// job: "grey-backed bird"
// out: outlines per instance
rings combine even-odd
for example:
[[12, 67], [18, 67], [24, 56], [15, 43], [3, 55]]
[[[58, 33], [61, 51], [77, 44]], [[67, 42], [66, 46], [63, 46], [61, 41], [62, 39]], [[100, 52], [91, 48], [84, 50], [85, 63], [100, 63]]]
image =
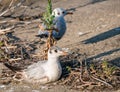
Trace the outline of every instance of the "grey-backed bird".
[[[72, 14], [73, 13], [69, 12], [66, 10], [62, 8], [55, 8], [52, 13], [53, 17], [54, 15], [53, 26], [56, 30], [53, 30], [52, 35], [55, 40], [60, 40], [62, 38], [66, 31], [66, 22], [64, 18], [64, 16], [68, 14]], [[49, 33], [46, 29], [45, 31], [46, 28], [46, 25], [44, 23], [38, 27], [40, 27], [40, 28], [38, 32], [38, 35], [41, 37], [46, 37], [50, 34]]]

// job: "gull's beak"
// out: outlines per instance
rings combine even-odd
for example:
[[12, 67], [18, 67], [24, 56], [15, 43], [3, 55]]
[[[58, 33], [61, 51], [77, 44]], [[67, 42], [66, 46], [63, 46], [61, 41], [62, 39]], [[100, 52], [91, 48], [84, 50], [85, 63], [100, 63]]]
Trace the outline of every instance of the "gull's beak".
[[73, 12], [67, 9], [66, 10], [66, 15], [72, 15], [73, 13]]
[[69, 48], [62, 48], [63, 55], [62, 53], [62, 55], [66, 56], [71, 54], [71, 50], [70, 52]]
[[72, 15], [74, 13], [72, 12], [67, 12], [66, 15], [70, 15], [68, 14]]
[[62, 55], [65, 56], [69, 55], [68, 54], [68, 52], [62, 51]]

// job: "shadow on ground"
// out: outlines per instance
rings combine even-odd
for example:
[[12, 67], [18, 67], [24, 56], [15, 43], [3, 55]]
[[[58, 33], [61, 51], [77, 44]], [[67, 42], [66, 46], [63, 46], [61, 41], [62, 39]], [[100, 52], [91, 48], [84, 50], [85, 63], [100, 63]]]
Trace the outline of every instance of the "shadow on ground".
[[92, 2], [91, 1], [92, 4], [104, 1], [107, 1], [105, 0], [91, 0]]
[[91, 4], [100, 3], [98, 2], [108, 1], [106, 0], [89, 0], [91, 1], [87, 3], [82, 5], [77, 6], [67, 9], [69, 11], [76, 11], [77, 8], [81, 8]]
[[102, 41], [115, 36], [120, 34], [120, 27], [116, 28], [115, 28], [106, 32], [99, 34], [86, 40], [82, 41], [84, 44], [96, 43], [97, 42]]
[[13, 39], [15, 41], [19, 41], [21, 39], [15, 36], [11, 33], [9, 33], [5, 35], [8, 36], [6, 37]]
[[119, 67], [120, 67], [120, 57], [116, 58], [110, 61], [110, 63], [111, 63]]
[[109, 55], [115, 52], [120, 51], [120, 48], [116, 49], [115, 49], [105, 52], [101, 53], [95, 56], [88, 58], [87, 61], [91, 61], [91, 60], [100, 58], [104, 56]]

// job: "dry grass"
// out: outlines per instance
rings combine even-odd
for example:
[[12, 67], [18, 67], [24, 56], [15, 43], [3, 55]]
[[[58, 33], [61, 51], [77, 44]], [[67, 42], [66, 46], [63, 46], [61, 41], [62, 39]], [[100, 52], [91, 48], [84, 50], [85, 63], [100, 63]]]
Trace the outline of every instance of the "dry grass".
[[[64, 85], [68, 86], [72, 89], [78, 89], [83, 90], [88, 89], [86, 90], [91, 90], [104, 89], [102, 88], [108, 89], [112, 89], [110, 88], [116, 89], [119, 87], [120, 83], [120, 68], [109, 63], [110, 62], [104, 61], [98, 61], [88, 62], [86, 61], [87, 57], [87, 55], [85, 54], [81, 54], [79, 53], [79, 49], [72, 49], [72, 54], [66, 57], [62, 57], [61, 59], [62, 63], [61, 62], [63, 69], [63, 73], [62, 77], [57, 83], [60, 85]], [[3, 55], [4, 53], [4, 57], [2, 57], [1, 56], [0, 61], [4, 63], [8, 63], [15, 67], [21, 67], [21, 69], [27, 66], [32, 63], [37, 62], [37, 59], [32, 57], [31, 53], [33, 50], [33, 49], [29, 44], [24, 42], [24, 44], [23, 46], [23, 42], [10, 42], [12, 41], [8, 38], [6, 38], [10, 40], [5, 40], [6, 36], [1, 36], [4, 38], [2, 38], [0, 47], [1, 52], [0, 54]], [[14, 76], [14, 72], [11, 71], [7, 69], [3, 69], [1, 79], [2, 77], [1, 83], [6, 84], [12, 83], [13, 79], [11, 78]], [[15, 48], [7, 48], [10, 47], [10, 46], [17, 47]], [[6, 48], [4, 48], [5, 46]], [[19, 68], [15, 68], [17, 69]], [[21, 59], [18, 59], [19, 58]], [[14, 60], [11, 60], [12, 59]]]
[[[61, 78], [58, 82], [55, 82], [59, 85], [65, 85], [70, 87], [70, 89], [77, 89], [90, 91], [97, 90], [103, 90], [108, 89], [112, 91], [120, 88], [120, 68], [114, 65], [109, 63], [109, 61], [101, 61], [93, 60], [92, 62], [86, 61], [87, 59], [87, 55], [83, 53], [78, 53], [80, 52], [78, 48], [70, 50], [73, 52], [73, 53], [67, 57], [64, 57], [61, 59], [62, 63], [63, 70], [63, 74]], [[6, 34], [6, 33], [1, 36], [0, 37], [0, 62], [3, 63], [8, 63], [12, 65], [12, 66], [19, 67], [22, 69], [27, 66], [38, 61], [39, 60], [43, 58], [39, 57], [41, 58], [32, 57], [34, 54], [35, 49], [37, 49], [36, 43], [35, 45], [34, 43], [36, 42], [27, 42], [19, 40], [17, 40], [17, 41], [11, 38], [9, 38], [9, 34], [13, 34], [9, 32], [9, 33]], [[35, 16], [30, 17], [24, 16], [20, 16], [16, 17], [14, 22], [12, 21], [6, 21], [5, 23], [1, 23], [1, 29], [8, 28], [11, 26], [15, 25], [15, 27], [21, 23], [25, 24], [26, 23], [33, 23], [31, 22], [27, 22], [35, 19], [39, 19], [41, 16], [42, 15], [37, 15]], [[11, 70], [4, 68], [6, 69], [2, 69], [2, 74], [0, 74], [1, 81], [0, 79], [0, 84], [10, 84], [13, 82], [14, 82], [12, 78], [14, 76], [14, 72], [11, 71]], [[9, 0], [3, 0], [6, 1], [11, 1]], [[28, 0], [27, 0], [28, 2], [30, 1]], [[1, 22], [3, 22], [4, 21], [0, 21]], [[52, 84], [53, 83], [49, 84], [52, 85]], [[8, 3], [7, 6], [9, 5]]]

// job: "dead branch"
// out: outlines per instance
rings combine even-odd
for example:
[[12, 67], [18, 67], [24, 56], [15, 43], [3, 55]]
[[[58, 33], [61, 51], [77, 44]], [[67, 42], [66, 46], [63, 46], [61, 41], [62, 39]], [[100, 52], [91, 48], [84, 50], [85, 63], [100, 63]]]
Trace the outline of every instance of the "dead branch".
[[9, 5], [9, 9], [11, 7], [14, 1], [15, 0], [12, 0], [10, 4]]
[[24, 58], [23, 47], [21, 47], [21, 58], [23, 59]]
[[21, 21], [14, 19], [12, 20], [7, 21], [3, 20], [5, 21], [0, 21], [0, 24], [7, 23], [18, 23], [27, 24], [39, 22], [41, 21], [41, 19], [37, 19], [28, 21]]
[[7, 34], [5, 33], [14, 32], [10, 30], [16, 27], [14, 26], [13, 26], [5, 29], [0, 29], [0, 35]]
[[19, 22], [15, 19], [11, 20], [7, 21], [9, 20], [5, 21], [7, 20], [0, 21], [0, 24], [7, 23], [12, 23]]
[[21, 58], [14, 58], [16, 59], [12, 58], [8, 60], [11, 62], [14, 61], [18, 61], [23, 59]]
[[92, 78], [98, 81], [107, 85], [112, 88], [114, 87], [110, 84], [100, 79], [93, 76], [91, 76]]
[[21, 5], [22, 5], [22, 3], [26, 0], [21, 0], [20, 3], [16, 4], [18, 5], [12, 6], [14, 1], [15, 0], [12, 0], [10, 3], [8, 8], [0, 14], [0, 17], [7, 13], [8, 12], [13, 10]]
[[80, 85], [78, 85], [77, 88], [83, 88], [87, 86], [89, 86], [95, 83], [89, 82], [91, 83], [87, 83]]
[[10, 49], [14, 49], [18, 47], [16, 46], [8, 46], [6, 47], [1, 47], [1, 49], [6, 49], [6, 48]]

